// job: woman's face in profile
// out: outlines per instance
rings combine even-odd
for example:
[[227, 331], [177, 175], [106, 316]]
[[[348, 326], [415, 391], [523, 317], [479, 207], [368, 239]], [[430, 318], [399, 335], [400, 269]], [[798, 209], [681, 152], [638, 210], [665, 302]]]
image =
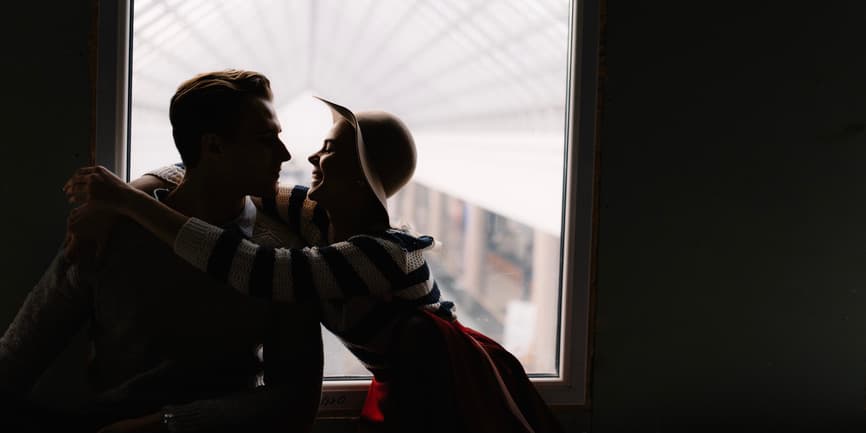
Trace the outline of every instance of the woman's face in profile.
[[331, 129], [325, 137], [321, 149], [309, 156], [308, 160], [313, 166], [311, 185], [308, 195], [310, 199], [320, 202], [337, 199], [347, 199], [359, 186], [357, 181], [361, 180], [366, 186], [358, 158], [355, 131], [346, 120], [340, 119]]

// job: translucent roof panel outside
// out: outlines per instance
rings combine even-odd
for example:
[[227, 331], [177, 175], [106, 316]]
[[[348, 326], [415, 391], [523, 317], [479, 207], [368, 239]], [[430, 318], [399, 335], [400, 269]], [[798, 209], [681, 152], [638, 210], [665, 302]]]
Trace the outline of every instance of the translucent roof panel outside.
[[[402, 117], [416, 135], [419, 161], [414, 181], [389, 202], [394, 219], [435, 237], [443, 246], [429, 258], [446, 298], [456, 301], [459, 320], [504, 343], [535, 374], [556, 374], [564, 152], [569, 0], [135, 0], [133, 22], [131, 144], [131, 177], [137, 177], [151, 169], [179, 161], [173, 142], [168, 117], [169, 100], [179, 84], [200, 72], [230, 68], [257, 70], [270, 77], [283, 130], [282, 136], [294, 158], [283, 166], [282, 182], [308, 184], [310, 169], [305, 157], [317, 149], [330, 126], [330, 112], [311, 96], [320, 95], [357, 110], [380, 108]], [[326, 375], [342, 377], [368, 375], [335, 338], [327, 336]]]

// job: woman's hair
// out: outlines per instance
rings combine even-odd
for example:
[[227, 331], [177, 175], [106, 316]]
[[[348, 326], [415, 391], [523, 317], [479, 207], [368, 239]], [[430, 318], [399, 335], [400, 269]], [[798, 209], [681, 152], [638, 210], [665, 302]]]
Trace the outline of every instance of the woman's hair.
[[228, 69], [221, 71], [202, 73], [184, 82], [179, 86], [170, 103], [170, 119], [174, 141], [182, 160], [187, 167], [193, 167], [199, 162], [201, 151], [201, 137], [208, 132], [230, 137], [236, 132], [239, 123], [242, 106], [247, 99], [256, 97], [271, 100], [273, 97], [268, 78], [259, 72]]

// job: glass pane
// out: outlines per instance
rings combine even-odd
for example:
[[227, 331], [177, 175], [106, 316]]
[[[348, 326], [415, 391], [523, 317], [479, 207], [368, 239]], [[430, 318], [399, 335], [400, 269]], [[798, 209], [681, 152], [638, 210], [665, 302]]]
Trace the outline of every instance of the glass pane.
[[[312, 95], [333, 99], [357, 110], [377, 108], [395, 113], [406, 121], [415, 134], [420, 159], [414, 181], [389, 201], [394, 221], [435, 237], [441, 245], [429, 257], [445, 298], [456, 301], [458, 319], [501, 342], [521, 360], [529, 373], [553, 374], [557, 373], [563, 171], [569, 2], [565, 0], [431, 1], [383, 0], [155, 0], [135, 2], [133, 40], [131, 176], [136, 177], [148, 170], [178, 161], [168, 120], [168, 103], [177, 85], [199, 72], [233, 67], [261, 71], [271, 79], [279, 114], [293, 159], [284, 165], [281, 182], [309, 184], [310, 168], [305, 157], [315, 150], [331, 124], [330, 113]], [[367, 372], [335, 338], [326, 332], [326, 375], [331, 376], [367, 376]]]

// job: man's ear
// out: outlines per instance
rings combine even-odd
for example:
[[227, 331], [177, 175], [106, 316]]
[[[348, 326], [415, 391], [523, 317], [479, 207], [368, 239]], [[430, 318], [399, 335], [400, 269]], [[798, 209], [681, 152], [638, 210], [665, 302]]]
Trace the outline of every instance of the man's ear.
[[222, 154], [223, 150], [223, 143], [221, 137], [214, 133], [206, 133], [201, 136], [200, 144], [201, 142], [201, 154], [202, 158], [207, 158], [213, 156], [218, 156]]

